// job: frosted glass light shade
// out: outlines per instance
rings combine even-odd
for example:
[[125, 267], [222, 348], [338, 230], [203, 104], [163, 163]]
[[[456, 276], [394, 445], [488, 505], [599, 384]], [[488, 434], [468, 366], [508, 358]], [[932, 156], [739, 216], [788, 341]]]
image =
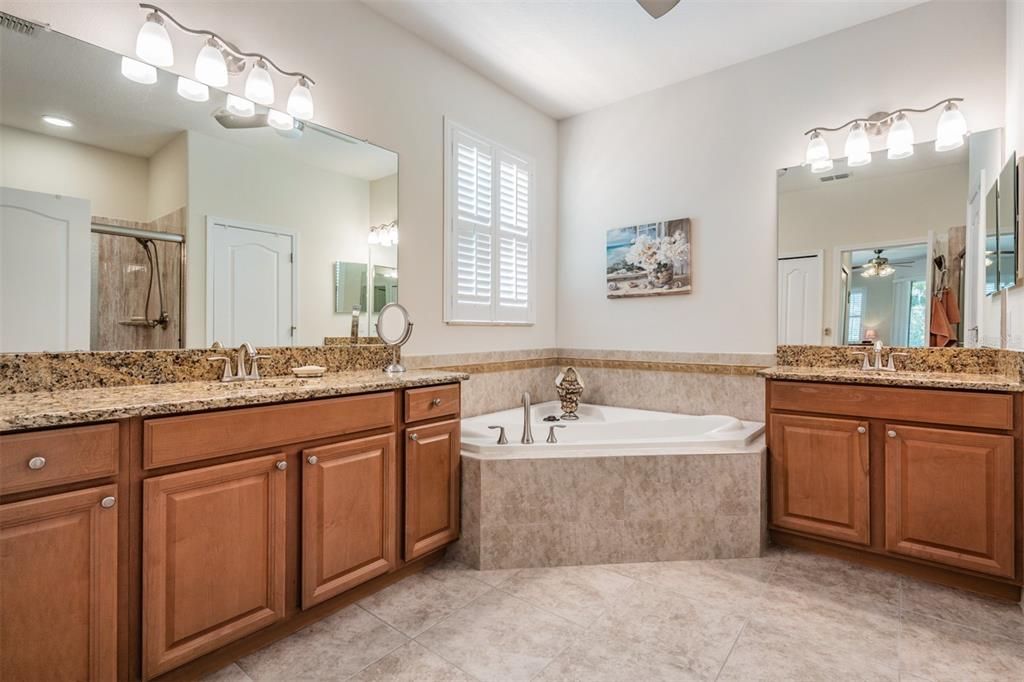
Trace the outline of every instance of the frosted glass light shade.
[[371, 227], [369, 231], [367, 240], [369, 245], [376, 245], [380, 243], [380, 235], [375, 227]]
[[303, 120], [308, 120], [312, 118], [314, 112], [313, 99], [306, 80], [302, 77], [290, 92], [287, 104], [287, 111], [296, 118]]
[[870, 149], [870, 143], [864, 126], [860, 123], [856, 123], [851, 130], [846, 141], [845, 147], [845, 151], [847, 158], [847, 165], [851, 167], [856, 167], [866, 165], [870, 163], [872, 159]]
[[244, 93], [246, 98], [254, 102], [269, 106], [273, 104], [275, 97], [273, 80], [266, 66], [260, 62], [257, 62], [250, 71], [246, 80]]
[[231, 94], [227, 94], [226, 103], [225, 107], [230, 114], [242, 117], [249, 117], [254, 115], [255, 111], [255, 104], [247, 99]]
[[157, 71], [155, 67], [123, 55], [121, 62], [121, 72], [123, 76], [137, 83], [149, 85], [157, 82]]
[[944, 109], [938, 121], [935, 145], [935, 150], [940, 152], [954, 150], [963, 145], [964, 137], [967, 133], [967, 121], [955, 102], [949, 102]]
[[188, 100], [196, 102], [204, 102], [209, 100], [209, 88], [205, 85], [184, 77], [179, 76], [177, 84], [177, 93], [182, 97]]
[[163, 24], [163, 20], [157, 13], [151, 13], [139, 31], [136, 42], [136, 55], [144, 61], [156, 66], [167, 67], [173, 65], [173, 49], [168, 32]]
[[887, 157], [891, 160], [897, 160], [910, 157], [914, 152], [914, 133], [911, 125], [905, 114], [898, 114], [889, 131], [887, 140], [888, 152]]
[[295, 124], [293, 117], [289, 114], [272, 109], [269, 109], [267, 115], [267, 121], [270, 126], [276, 129], [285, 131], [293, 129]]
[[832, 159], [826, 159], [822, 161], [817, 161], [811, 164], [811, 171], [814, 173], [819, 173], [828, 171], [833, 169], [834, 165]]
[[391, 243], [396, 244], [398, 243], [399, 234], [397, 225], [393, 225], [389, 228], [388, 233], [389, 239]]
[[195, 65], [195, 76], [197, 81], [216, 87], [225, 87], [228, 83], [228, 75], [227, 66], [223, 54], [212, 40], [206, 43], [198, 54]]
[[830, 156], [828, 145], [820, 133], [816, 131], [811, 136], [806, 150], [805, 159], [806, 163], [811, 165], [828, 160]]

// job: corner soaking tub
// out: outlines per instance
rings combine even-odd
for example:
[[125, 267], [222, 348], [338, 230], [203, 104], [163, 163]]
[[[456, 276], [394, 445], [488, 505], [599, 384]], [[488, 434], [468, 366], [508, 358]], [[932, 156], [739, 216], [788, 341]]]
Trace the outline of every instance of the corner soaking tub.
[[[662, 454], [681, 454], [686, 451], [703, 451], [742, 448], [749, 445], [764, 432], [764, 423], [742, 421], [733, 417], [718, 415], [696, 416], [608, 406], [580, 405], [578, 412], [579, 420], [544, 422], [545, 417], [562, 415], [559, 402], [553, 401], [532, 406], [533, 445], [520, 444], [524, 417], [521, 407], [462, 420], [462, 451], [483, 458], [516, 458], [595, 456], [604, 453], [619, 455]], [[489, 426], [503, 426], [509, 442], [505, 445], [497, 445], [498, 431]], [[565, 426], [555, 429], [557, 444], [547, 444], [546, 439], [552, 425]]]
[[[760, 556], [764, 545], [766, 521], [764, 424], [722, 416], [695, 416], [591, 405], [580, 406], [578, 421], [545, 422], [543, 417], [562, 414], [556, 401], [533, 406], [533, 445], [520, 445], [524, 411], [518, 408], [462, 420], [462, 523], [460, 539], [450, 550], [455, 558], [481, 569], [749, 557]], [[497, 445], [498, 432], [492, 425], [505, 426], [509, 444]], [[566, 426], [556, 430], [557, 444], [545, 443], [551, 424]]]

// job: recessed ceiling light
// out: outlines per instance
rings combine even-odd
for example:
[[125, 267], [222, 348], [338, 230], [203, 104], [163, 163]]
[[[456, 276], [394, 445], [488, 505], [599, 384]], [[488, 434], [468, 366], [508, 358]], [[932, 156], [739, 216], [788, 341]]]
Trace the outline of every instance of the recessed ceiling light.
[[74, 126], [73, 122], [65, 118], [51, 115], [45, 115], [41, 117], [43, 122], [56, 127], [66, 128], [70, 128]]

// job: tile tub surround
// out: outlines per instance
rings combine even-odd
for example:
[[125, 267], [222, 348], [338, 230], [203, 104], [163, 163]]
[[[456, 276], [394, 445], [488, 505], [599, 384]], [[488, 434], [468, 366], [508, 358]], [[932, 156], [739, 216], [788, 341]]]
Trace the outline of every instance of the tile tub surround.
[[94, 422], [142, 416], [165, 415], [225, 408], [251, 406], [457, 382], [468, 378], [464, 373], [420, 370], [390, 375], [378, 369], [329, 373], [318, 379], [270, 378], [261, 381], [224, 383], [208, 381], [136, 385], [0, 395], [0, 432]]
[[765, 447], [761, 438], [750, 447], [729, 453], [520, 459], [491, 459], [462, 454], [462, 528], [460, 540], [450, 549], [451, 556], [477, 569], [498, 569], [652, 561], [760, 557], [765, 537]]
[[[176, 350], [154, 350], [0, 354], [0, 395], [7, 394], [196, 381], [214, 381], [220, 378], [222, 369], [221, 364], [208, 361], [209, 356], [225, 354], [234, 359], [236, 350], [180, 349]], [[291, 367], [313, 364], [324, 366], [330, 372], [384, 368], [391, 362], [391, 352], [381, 344], [347, 344], [338, 346], [287, 347], [259, 348], [258, 352], [271, 356], [259, 361], [260, 374], [265, 377], [290, 376]]]

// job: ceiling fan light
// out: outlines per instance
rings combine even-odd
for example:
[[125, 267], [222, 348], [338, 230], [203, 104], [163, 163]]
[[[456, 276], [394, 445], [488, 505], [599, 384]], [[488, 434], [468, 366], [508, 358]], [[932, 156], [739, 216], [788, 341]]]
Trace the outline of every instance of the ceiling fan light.
[[157, 71], [155, 67], [145, 63], [123, 55], [121, 62], [121, 74], [128, 79], [137, 83], [147, 85], [153, 84], [157, 82]]
[[212, 37], [201, 49], [196, 59], [195, 66], [195, 76], [198, 81], [214, 87], [225, 87], [228, 83], [228, 72], [225, 58], [215, 41]]
[[279, 130], [286, 131], [293, 129], [295, 126], [295, 121], [292, 115], [273, 109], [269, 109], [267, 113], [267, 123], [272, 127]]
[[156, 12], [151, 12], [147, 17], [137, 36], [136, 45], [136, 55], [144, 61], [156, 66], [167, 67], [173, 65], [173, 47], [168, 33], [165, 27], [163, 18]]
[[964, 138], [967, 133], [967, 125], [965, 117], [955, 102], [948, 102], [938, 120], [935, 146], [935, 150], [939, 152], [955, 150], [964, 144]]
[[830, 153], [826, 142], [819, 131], [815, 131], [811, 134], [805, 154], [805, 160], [806, 164], [811, 165], [825, 161], [830, 159]]
[[300, 78], [298, 82], [291, 91], [287, 103], [287, 111], [297, 119], [305, 120], [309, 120], [313, 117], [314, 111], [313, 99], [309, 87], [309, 81], [305, 78]]
[[861, 277], [868, 278], [875, 277], [878, 273], [877, 269], [873, 262], [866, 265], [861, 273]]
[[851, 167], [856, 167], [866, 165], [870, 163], [872, 159], [870, 149], [870, 143], [864, 126], [858, 121], [851, 129], [845, 144], [845, 151], [847, 158], [847, 165]]
[[888, 150], [887, 157], [891, 160], [897, 160], [909, 157], [913, 155], [914, 135], [913, 129], [905, 114], [899, 113], [893, 122], [888, 134], [887, 141]]
[[196, 102], [205, 102], [209, 100], [209, 88], [203, 84], [179, 75], [177, 83], [177, 93], [182, 97], [188, 100]]
[[250, 100], [257, 103], [269, 106], [273, 104], [275, 99], [274, 84], [271, 76], [264, 62], [261, 60], [254, 65], [246, 79], [245, 86], [245, 97]]

